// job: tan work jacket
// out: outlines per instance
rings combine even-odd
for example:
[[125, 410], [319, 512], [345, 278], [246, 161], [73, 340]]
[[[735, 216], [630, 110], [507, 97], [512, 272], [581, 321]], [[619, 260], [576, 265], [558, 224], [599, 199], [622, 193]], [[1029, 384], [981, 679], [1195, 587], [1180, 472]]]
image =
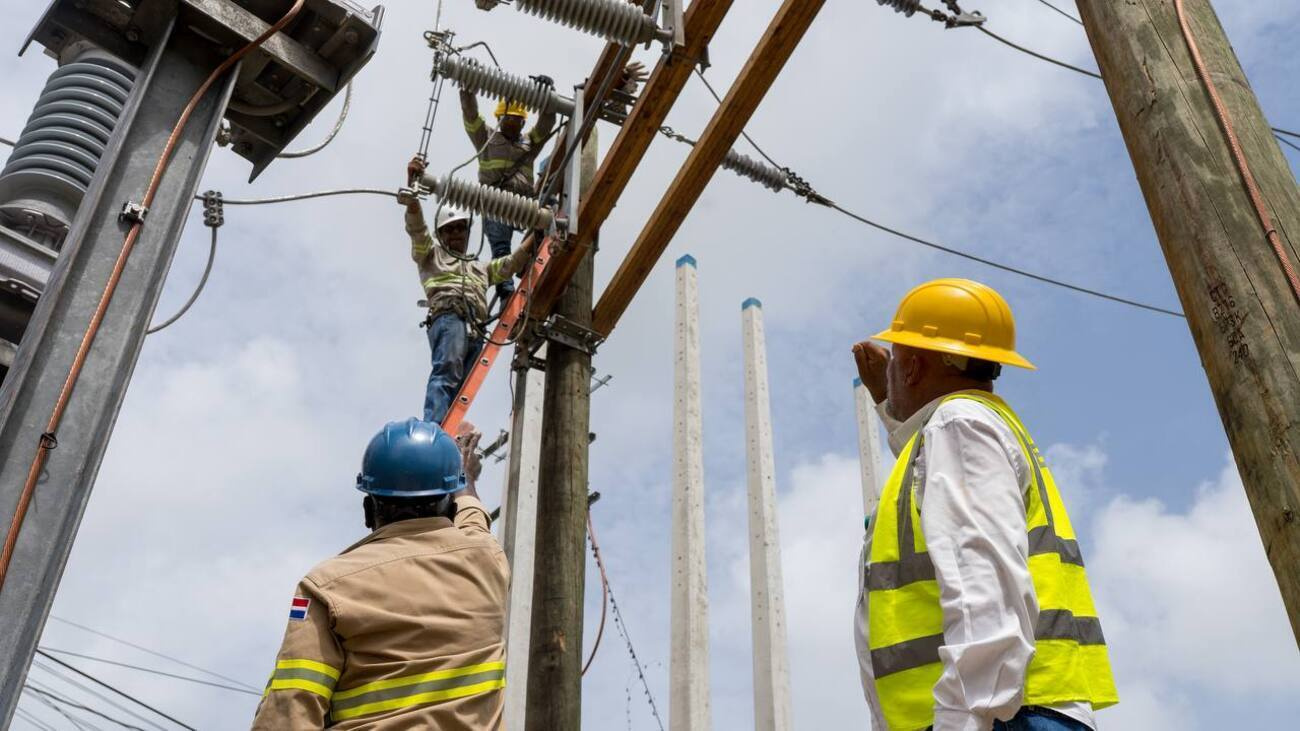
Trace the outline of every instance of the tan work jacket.
[[504, 693], [504, 620], [509, 572], [503, 550], [489, 531], [488, 515], [479, 499], [460, 496], [455, 524], [443, 517], [408, 520], [387, 525], [311, 571], [298, 585], [276, 666], [251, 728], [255, 730], [330, 729], [475, 731], [500, 728]]

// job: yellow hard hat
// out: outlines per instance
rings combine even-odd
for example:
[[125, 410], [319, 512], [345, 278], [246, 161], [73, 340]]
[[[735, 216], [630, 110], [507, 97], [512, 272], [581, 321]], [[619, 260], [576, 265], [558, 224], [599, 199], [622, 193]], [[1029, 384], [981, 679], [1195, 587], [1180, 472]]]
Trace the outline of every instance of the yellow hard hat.
[[499, 119], [507, 115], [514, 116], [518, 116], [526, 119], [528, 115], [527, 109], [522, 103], [515, 101], [508, 101], [503, 99], [498, 102], [495, 112], [495, 117]]
[[1030, 369], [1037, 369], [1015, 350], [1015, 327], [1010, 307], [1002, 296], [991, 287], [968, 279], [947, 278], [930, 281], [914, 288], [902, 299], [890, 328], [874, 336], [875, 339], [922, 349], [979, 359]]

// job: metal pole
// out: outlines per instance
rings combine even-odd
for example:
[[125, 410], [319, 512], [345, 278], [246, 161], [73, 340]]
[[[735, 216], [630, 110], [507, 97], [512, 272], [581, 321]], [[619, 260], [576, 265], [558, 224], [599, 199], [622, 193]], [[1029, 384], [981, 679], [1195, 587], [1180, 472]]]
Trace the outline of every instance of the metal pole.
[[[0, 722], [10, 719], [56, 590], [171, 261], [238, 71], [213, 88], [199, 105], [182, 136], [70, 402], [35, 497], [35, 507], [27, 513], [0, 602], [4, 630], [0, 632]], [[69, 233], [50, 282], [37, 305], [14, 366], [0, 392], [0, 515], [12, 515], [42, 433], [130, 225], [117, 218], [125, 202], [139, 199], [183, 106], [221, 60], [210, 44], [174, 25], [156, 45], [141, 69], [140, 76]]]
[[756, 731], [788, 731], [792, 727], [783, 585], [776, 503], [772, 427], [765, 340], [761, 303], [751, 297], [742, 306], [745, 373], [745, 407], [747, 444], [753, 652], [754, 727]]
[[676, 268], [676, 332], [674, 424], [674, 478], [672, 528], [672, 574], [670, 688], [669, 731], [705, 731], [711, 727], [710, 698], [708, 609], [701, 404], [699, 305], [696, 260], [689, 255], [679, 258]]

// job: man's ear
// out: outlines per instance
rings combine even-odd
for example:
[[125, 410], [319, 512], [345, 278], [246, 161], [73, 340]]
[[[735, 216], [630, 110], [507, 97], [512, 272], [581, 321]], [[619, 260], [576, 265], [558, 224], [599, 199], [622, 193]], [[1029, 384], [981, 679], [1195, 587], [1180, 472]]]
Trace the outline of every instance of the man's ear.
[[923, 377], [926, 364], [918, 352], [908, 349], [895, 356], [901, 355], [903, 359], [900, 363], [902, 367], [905, 383], [908, 385], [915, 385], [920, 382]]
[[376, 529], [376, 515], [374, 499], [371, 495], [366, 495], [363, 499], [363, 510], [365, 527], [372, 531]]

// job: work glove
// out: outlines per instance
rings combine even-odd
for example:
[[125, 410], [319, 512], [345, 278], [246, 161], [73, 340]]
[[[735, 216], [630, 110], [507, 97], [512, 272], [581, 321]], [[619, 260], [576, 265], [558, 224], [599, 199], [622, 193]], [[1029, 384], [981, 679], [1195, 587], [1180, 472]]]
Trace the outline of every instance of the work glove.
[[890, 358], [890, 352], [878, 344], [868, 341], [864, 341], [854, 345], [852, 351], [860, 379], [868, 389], [877, 404], [881, 403], [887, 398], [887, 378], [886, 373]]
[[530, 76], [530, 79], [541, 85], [549, 88], [553, 88], [555, 84], [554, 80], [549, 76], [542, 74]]
[[463, 471], [472, 485], [481, 474], [482, 468], [481, 457], [478, 451], [478, 445], [481, 439], [482, 435], [471, 422], [465, 421], [460, 424], [456, 438], [456, 442], [461, 454]]
[[646, 70], [644, 64], [640, 62], [632, 62], [627, 65], [624, 70], [619, 85], [619, 89], [625, 93], [632, 95], [636, 94], [640, 85], [644, 83], [648, 78], [649, 74]]
[[407, 188], [403, 188], [398, 191], [396, 199], [399, 204], [404, 206], [409, 209], [415, 208], [419, 202], [418, 196], [414, 190]]
[[407, 169], [407, 181], [408, 185], [414, 187], [423, 175], [426, 168], [426, 162], [419, 156], [415, 156], [408, 162]]

